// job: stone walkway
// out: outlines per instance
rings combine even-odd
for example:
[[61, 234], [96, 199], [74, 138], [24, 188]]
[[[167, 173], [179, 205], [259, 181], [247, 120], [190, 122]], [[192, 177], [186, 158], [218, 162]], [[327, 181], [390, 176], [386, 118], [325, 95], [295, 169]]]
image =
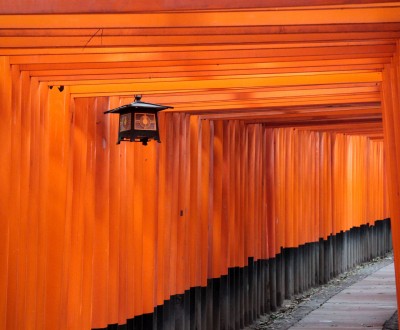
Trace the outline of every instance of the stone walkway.
[[245, 330], [256, 330], [319, 329], [353, 329], [375, 329], [398, 330], [395, 285], [393, 258], [391, 253], [385, 257], [374, 259], [338, 276], [326, 284], [312, 289], [301, 295], [296, 296], [292, 301], [285, 300], [279, 311], [268, 315], [264, 315]]
[[394, 263], [383, 268], [345, 289], [327, 301], [319, 308], [313, 311], [289, 329], [317, 329], [321, 330], [334, 328], [344, 330], [369, 329], [373, 330], [377, 329], [381, 330], [384, 324], [395, 312], [397, 308], [396, 301], [396, 294], [394, 272]]

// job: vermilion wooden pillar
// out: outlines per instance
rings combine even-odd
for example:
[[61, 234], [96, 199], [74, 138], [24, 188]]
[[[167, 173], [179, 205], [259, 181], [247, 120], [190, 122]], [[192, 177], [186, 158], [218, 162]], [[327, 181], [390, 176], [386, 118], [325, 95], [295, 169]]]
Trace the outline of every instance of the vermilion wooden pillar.
[[3, 182], [0, 186], [0, 216], [3, 221], [4, 226], [0, 232], [0, 260], [3, 270], [0, 274], [0, 328], [6, 329], [6, 319], [8, 306], [7, 302], [8, 280], [9, 226], [9, 209], [5, 207], [9, 202], [10, 197], [8, 191], [11, 180], [10, 172], [11, 168], [11, 160], [9, 156], [11, 152], [11, 120], [12, 116], [11, 105], [11, 72], [8, 57], [0, 57], [0, 102], [2, 119], [0, 122], [0, 139], [3, 145], [0, 155], [0, 161], [2, 165], [0, 167], [0, 182]]
[[384, 126], [386, 164], [388, 172], [389, 200], [391, 219], [394, 255], [397, 262], [395, 262], [396, 278], [397, 298], [398, 306], [400, 306], [400, 265], [399, 261], [400, 255], [400, 168], [400, 79], [400, 54], [399, 50], [400, 44], [398, 40], [397, 45], [397, 50], [393, 57], [391, 64], [385, 66], [382, 87], [383, 122]]

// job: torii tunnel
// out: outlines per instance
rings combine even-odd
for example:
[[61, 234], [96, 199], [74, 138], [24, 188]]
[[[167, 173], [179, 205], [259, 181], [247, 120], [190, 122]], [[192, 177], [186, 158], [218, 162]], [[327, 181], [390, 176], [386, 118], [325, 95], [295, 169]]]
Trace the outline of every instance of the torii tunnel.
[[[400, 284], [400, 2], [369, 0], [250, 0], [156, 1], [1, 0], [0, 13], [0, 329], [207, 329], [239, 329], [281, 305], [283, 299], [327, 281], [335, 275], [394, 248], [397, 290]], [[175, 107], [159, 112], [161, 144], [152, 140], [148, 145], [126, 142], [117, 145], [118, 117], [103, 112], [132, 102], [135, 94], [143, 94], [143, 101]]]

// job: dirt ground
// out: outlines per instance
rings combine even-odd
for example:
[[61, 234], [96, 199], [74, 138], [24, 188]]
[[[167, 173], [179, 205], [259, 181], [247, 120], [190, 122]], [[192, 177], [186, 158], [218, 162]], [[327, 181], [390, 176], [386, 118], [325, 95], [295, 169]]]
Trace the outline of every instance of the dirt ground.
[[[344, 273], [333, 279], [325, 285], [311, 289], [300, 295], [295, 296], [293, 300], [285, 300], [281, 308], [277, 312], [263, 316], [244, 330], [262, 330], [266, 329], [281, 330], [286, 330], [299, 321], [312, 311], [318, 308], [332, 297], [344, 289], [357, 282], [381, 268], [386, 266], [393, 262], [393, 255], [390, 253], [384, 257], [375, 259], [371, 261], [358, 266], [348, 272]], [[384, 325], [383, 330], [398, 330], [397, 312]]]

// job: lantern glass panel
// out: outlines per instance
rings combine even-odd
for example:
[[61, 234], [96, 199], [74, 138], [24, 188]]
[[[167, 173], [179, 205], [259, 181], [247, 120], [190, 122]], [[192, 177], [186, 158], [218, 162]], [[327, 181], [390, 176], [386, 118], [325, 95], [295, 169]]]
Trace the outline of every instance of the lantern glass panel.
[[120, 115], [120, 132], [128, 131], [131, 130], [131, 113], [126, 113], [128, 114], [124, 114]]
[[156, 131], [157, 129], [156, 118], [156, 114], [148, 113], [136, 113], [134, 114], [135, 118], [134, 127], [135, 130], [139, 130]]

